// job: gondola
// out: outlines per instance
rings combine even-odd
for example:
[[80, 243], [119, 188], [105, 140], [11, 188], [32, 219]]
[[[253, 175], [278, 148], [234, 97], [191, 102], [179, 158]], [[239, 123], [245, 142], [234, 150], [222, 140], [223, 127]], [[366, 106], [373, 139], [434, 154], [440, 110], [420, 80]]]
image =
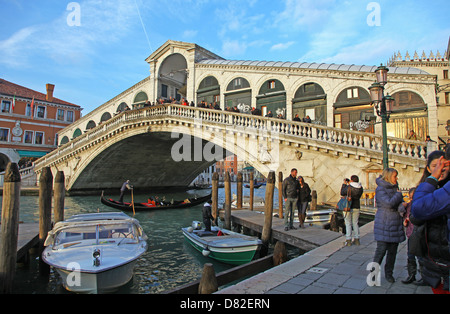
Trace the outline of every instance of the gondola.
[[[162, 210], [167, 209], [179, 209], [192, 207], [206, 202], [211, 198], [211, 194], [201, 197], [195, 197], [187, 199], [181, 201], [165, 202], [161, 205], [153, 205], [149, 203], [134, 203], [134, 210], [137, 211]], [[133, 207], [131, 203], [126, 202], [122, 203], [109, 198], [105, 198], [102, 190], [101, 198], [101, 202], [105, 205], [117, 209], [124, 211], [133, 211]]]

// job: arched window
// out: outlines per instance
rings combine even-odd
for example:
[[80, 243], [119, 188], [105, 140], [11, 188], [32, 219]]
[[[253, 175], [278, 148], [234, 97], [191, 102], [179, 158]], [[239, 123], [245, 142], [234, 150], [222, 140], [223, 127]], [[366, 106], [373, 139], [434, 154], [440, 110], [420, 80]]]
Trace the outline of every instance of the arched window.
[[119, 113], [123, 111], [129, 110], [130, 108], [128, 106], [125, 102], [122, 102], [118, 107], [116, 112]]
[[60, 145], [63, 145], [68, 143], [69, 142], [69, 138], [66, 136], [64, 136], [61, 140]]
[[308, 116], [315, 123], [323, 125], [327, 125], [327, 104], [326, 100], [327, 96], [323, 88], [319, 84], [313, 83], [308, 83], [301, 85], [295, 94], [293, 101], [292, 99], [293, 109], [293, 118], [298, 114], [299, 118], [302, 119]]
[[110, 118], [111, 120], [111, 114], [109, 112], [105, 112], [102, 116], [101, 118], [101, 122], [105, 122], [109, 120]]
[[74, 139], [82, 135], [82, 132], [78, 127], [73, 134], [73, 139]]
[[218, 81], [215, 77], [211, 76], [209, 76], [204, 79], [201, 82], [197, 91], [197, 103], [204, 101], [208, 104], [211, 104], [216, 103], [220, 104], [220, 86]]
[[92, 129], [96, 127], [96, 123], [92, 120], [90, 120], [87, 125], [86, 128], [86, 130], [88, 130]]
[[276, 79], [272, 79], [263, 83], [256, 98], [257, 98], [257, 106], [261, 111], [264, 117], [270, 110], [274, 117], [281, 116], [286, 119], [286, 93], [285, 88], [282, 82]]

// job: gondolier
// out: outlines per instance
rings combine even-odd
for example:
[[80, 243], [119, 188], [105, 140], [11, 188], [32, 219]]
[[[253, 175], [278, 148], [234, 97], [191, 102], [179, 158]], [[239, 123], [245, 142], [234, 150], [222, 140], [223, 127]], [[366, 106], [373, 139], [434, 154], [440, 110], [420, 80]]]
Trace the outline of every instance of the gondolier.
[[123, 198], [126, 190], [129, 189], [127, 190], [132, 190], [133, 188], [134, 187], [130, 185], [130, 180], [126, 180], [128, 181], [124, 182], [120, 190], [120, 195], [119, 202], [122, 203], [123, 203]]

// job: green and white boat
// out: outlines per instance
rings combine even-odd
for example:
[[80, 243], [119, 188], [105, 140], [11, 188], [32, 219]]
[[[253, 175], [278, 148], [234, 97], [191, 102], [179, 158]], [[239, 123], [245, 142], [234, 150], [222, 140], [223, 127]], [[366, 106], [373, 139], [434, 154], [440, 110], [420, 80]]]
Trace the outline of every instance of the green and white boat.
[[210, 232], [200, 228], [201, 222], [194, 221], [191, 227], [182, 228], [183, 233], [188, 242], [205, 256], [209, 257], [224, 263], [235, 265], [241, 265], [250, 262], [262, 245], [262, 241], [256, 237], [248, 236], [225, 229], [217, 227], [212, 227]]

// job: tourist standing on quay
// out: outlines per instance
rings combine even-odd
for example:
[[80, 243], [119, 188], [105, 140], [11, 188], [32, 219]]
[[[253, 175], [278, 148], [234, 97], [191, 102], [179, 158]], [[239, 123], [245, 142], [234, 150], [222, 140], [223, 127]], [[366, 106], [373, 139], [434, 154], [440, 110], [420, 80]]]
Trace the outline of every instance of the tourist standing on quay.
[[291, 174], [283, 181], [282, 188], [282, 195], [285, 202], [284, 223], [286, 232], [290, 229], [297, 229], [293, 225], [293, 221], [294, 211], [297, 205], [299, 186], [297, 179], [297, 169], [291, 169]]
[[376, 193], [377, 212], [375, 216], [374, 225], [374, 234], [377, 245], [373, 261], [381, 265], [384, 257], [386, 254], [385, 275], [386, 280], [391, 283], [395, 282], [393, 272], [399, 243], [405, 241], [405, 235], [403, 227], [403, 220], [401, 216], [405, 211], [399, 212], [399, 209], [404, 211], [404, 207], [400, 206], [403, 201], [403, 196], [398, 187], [398, 171], [392, 168], [388, 168], [383, 171], [382, 176], [376, 179], [377, 186]]
[[417, 188], [413, 199], [411, 211], [413, 224], [418, 225], [422, 225], [426, 222], [426, 242], [428, 251], [426, 255], [421, 258], [422, 266], [422, 270], [421, 275], [424, 282], [432, 286], [434, 293], [438, 294], [443, 293], [449, 294], [450, 246], [449, 248], [450, 238], [450, 145], [447, 145], [445, 157], [442, 151], [436, 151], [430, 154], [428, 160], [421, 182]]
[[119, 202], [123, 203], [123, 198], [126, 190], [129, 189], [127, 190], [132, 190], [133, 188], [130, 184], [130, 180], [128, 180], [124, 182], [120, 190], [120, 195]]
[[297, 204], [299, 221], [299, 228], [304, 228], [304, 222], [306, 218], [306, 212], [309, 202], [312, 200], [311, 195], [311, 190], [309, 186], [304, 180], [302, 176], [298, 176], [299, 188], [298, 200]]
[[344, 212], [345, 219], [346, 233], [346, 241], [345, 246], [352, 246], [352, 230], [353, 232], [353, 245], [360, 245], [359, 234], [359, 229], [360, 203], [360, 199], [363, 193], [363, 187], [359, 181], [359, 177], [355, 175], [352, 175], [350, 181], [346, 180], [344, 184], [342, 185], [340, 195], [347, 197], [348, 194], [351, 199], [350, 212]]

